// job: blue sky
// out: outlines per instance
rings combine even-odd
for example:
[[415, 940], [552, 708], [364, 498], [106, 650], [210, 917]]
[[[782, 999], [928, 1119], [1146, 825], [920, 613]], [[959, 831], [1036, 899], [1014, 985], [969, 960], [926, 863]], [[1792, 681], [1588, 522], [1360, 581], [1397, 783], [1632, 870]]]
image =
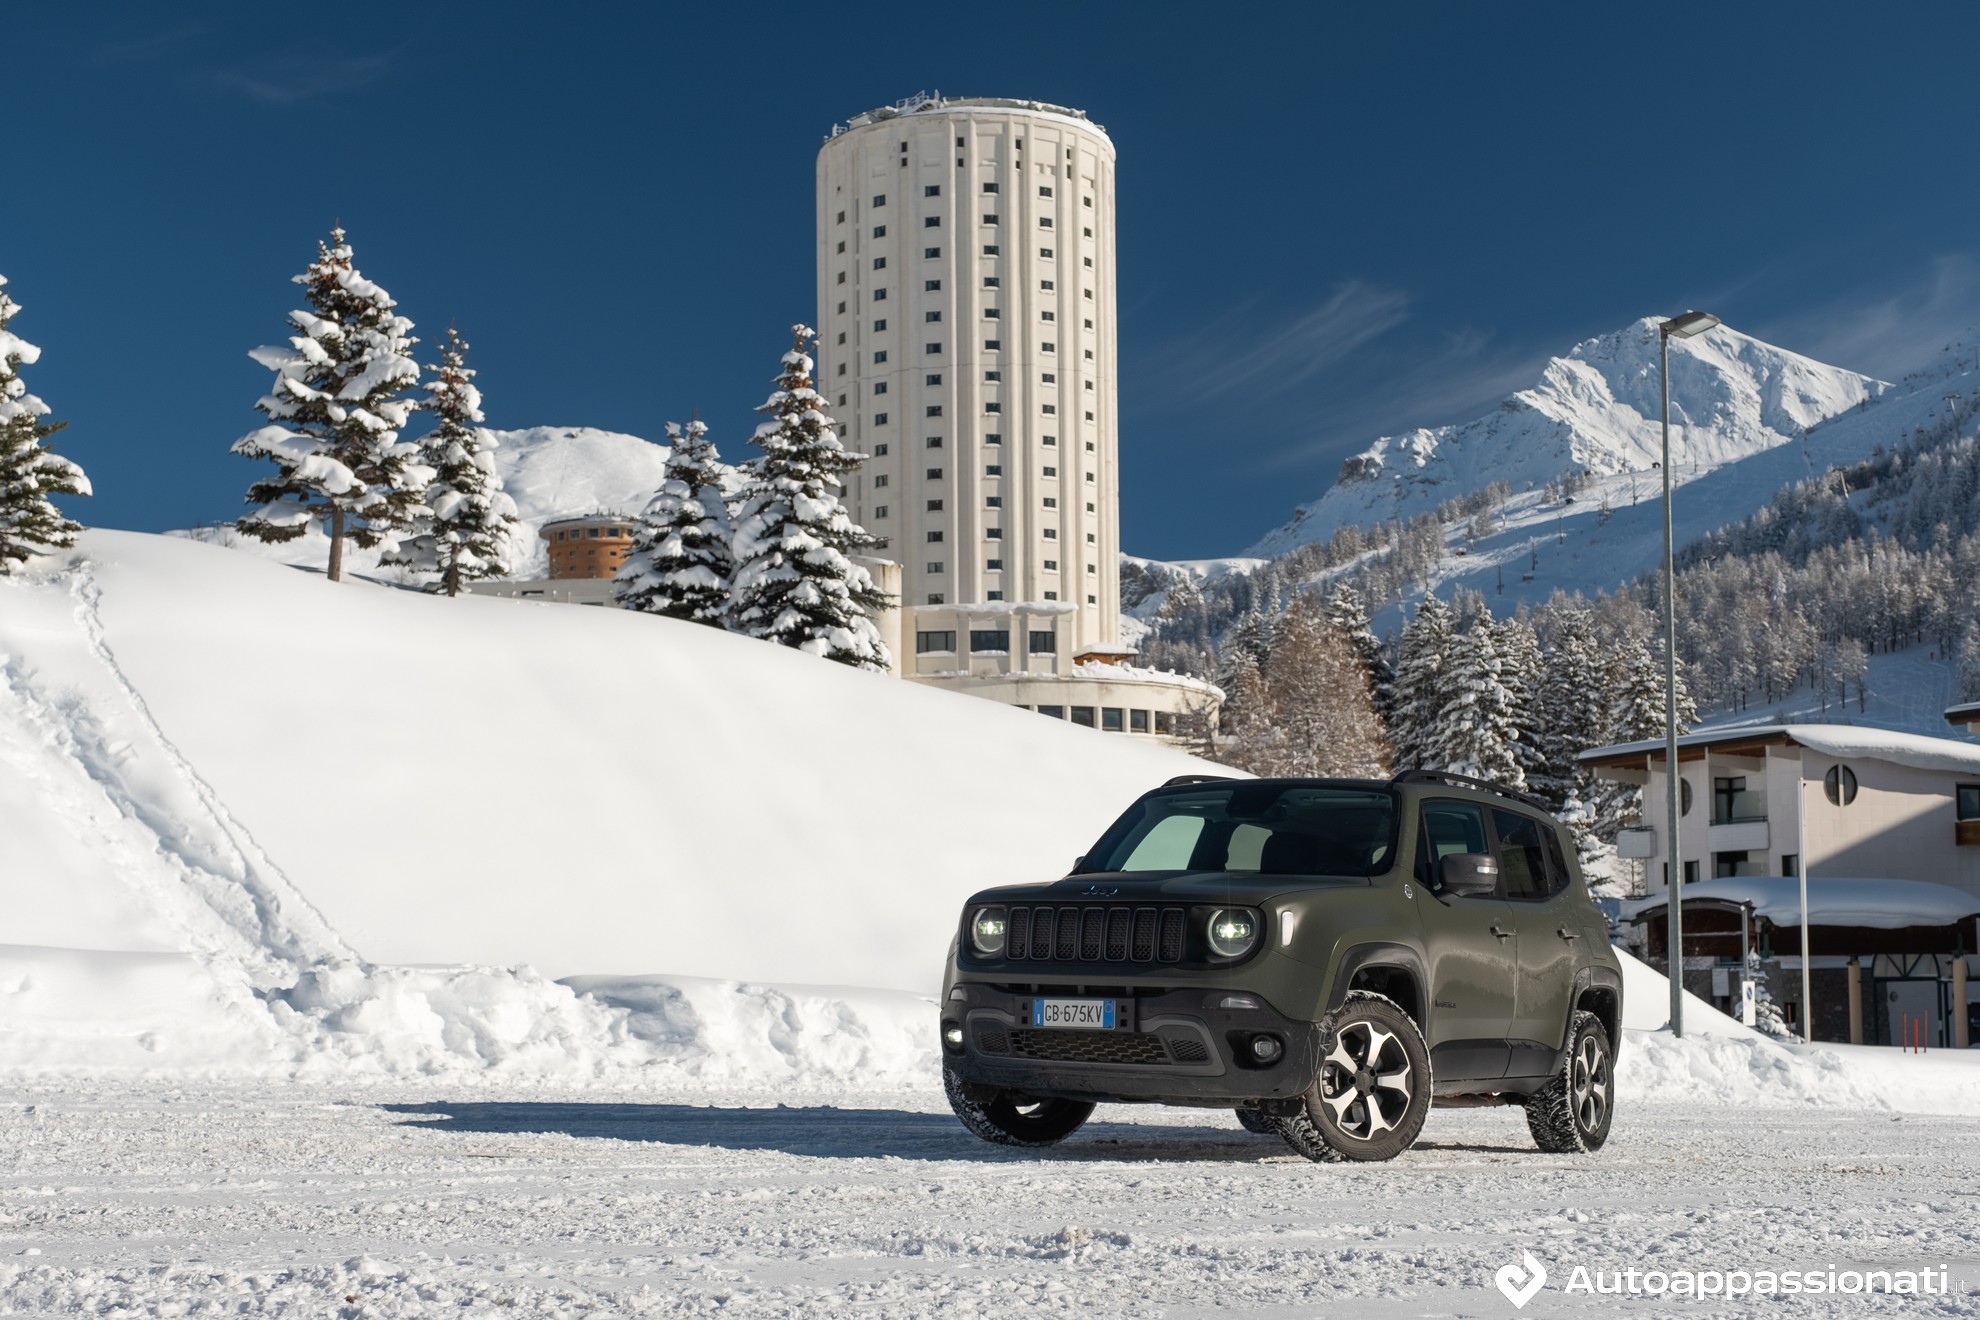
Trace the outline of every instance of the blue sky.
[[1085, 108], [1118, 146], [1123, 548], [1169, 559], [1234, 553], [1328, 486], [1342, 459], [1382, 432], [1469, 418], [1532, 379], [1545, 356], [1642, 315], [1701, 306], [1774, 343], [1875, 374], [1896, 375], [1980, 317], [1980, 114], [1970, 77], [1980, 6], [1798, 4], [1246, 6], [1007, 4], [983, 11], [935, 6], [348, 4], [326, 9], [248, 5], [21, 5], [5, 19], [8, 202], [0, 211], [0, 267], [25, 310], [13, 328], [45, 350], [28, 381], [70, 425], [59, 446], [89, 469], [100, 493], [74, 510], [94, 524], [155, 530], [232, 517], [257, 466], [228, 455], [268, 377], [245, 353], [280, 337], [296, 274], [335, 220], [429, 342], [452, 320], [473, 343], [492, 426], [591, 425], [652, 436], [698, 407], [727, 454], [740, 458], [791, 322], [813, 316], [812, 158], [833, 121], [921, 90], [1040, 98]]

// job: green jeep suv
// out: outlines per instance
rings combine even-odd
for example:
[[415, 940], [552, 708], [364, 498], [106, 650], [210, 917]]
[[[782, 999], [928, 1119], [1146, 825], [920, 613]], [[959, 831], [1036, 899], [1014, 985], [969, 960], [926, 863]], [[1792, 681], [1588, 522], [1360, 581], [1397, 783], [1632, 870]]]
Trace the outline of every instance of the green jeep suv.
[[1414, 1143], [1431, 1105], [1522, 1104], [1539, 1147], [1569, 1153], [1599, 1149], [1610, 1130], [1622, 1004], [1622, 973], [1563, 830], [1534, 799], [1488, 783], [1439, 772], [1409, 771], [1390, 781], [1184, 777], [1142, 796], [1058, 882], [981, 891], [965, 904], [940, 1004], [946, 1090], [957, 1115], [975, 1135], [1006, 1145], [1050, 1145], [1077, 1130], [1100, 1100], [1232, 1108], [1251, 1131], [1277, 1134], [1311, 1160], [1389, 1160]]

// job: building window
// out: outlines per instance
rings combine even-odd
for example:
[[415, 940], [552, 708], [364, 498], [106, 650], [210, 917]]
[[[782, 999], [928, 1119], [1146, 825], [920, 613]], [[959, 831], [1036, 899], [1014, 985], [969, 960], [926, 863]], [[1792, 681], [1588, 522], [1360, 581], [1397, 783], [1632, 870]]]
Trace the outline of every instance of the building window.
[[943, 350], [943, 344], [939, 341], [933, 341], [925, 344], [925, 354], [937, 355], [941, 354]]
[[937, 279], [935, 280], [928, 280], [924, 282], [924, 291], [940, 291], [942, 286], [941, 281]]
[[1001, 477], [1002, 473], [1002, 469], [1001, 465], [993, 465], [985, 465], [984, 472], [985, 477]]
[[938, 480], [943, 478], [943, 468], [926, 468], [926, 479], [931, 480]]
[[991, 601], [1000, 601], [1004, 599], [1004, 593], [1000, 590], [990, 590], [986, 592], [986, 598]]
[[1000, 255], [1000, 248], [998, 244], [983, 245], [982, 252], [983, 257], [996, 257]]
[[984, 371], [983, 379], [987, 383], [1001, 383], [1001, 371], [993, 369]]
[[1150, 731], [1150, 711], [1132, 708], [1129, 713], [1129, 732], [1146, 733]]
[[940, 227], [941, 219], [939, 216], [929, 216], [924, 218], [924, 227], [929, 228]]
[[929, 631], [916, 631], [916, 648], [917, 654], [941, 652], [954, 652], [956, 648], [956, 632], [952, 630]]
[[1049, 341], [1041, 342], [1041, 352], [1048, 353], [1052, 353], [1056, 351], [1056, 346], [1054, 342]]
[[1054, 255], [1054, 250], [1049, 247], [1041, 247], [1039, 251], [1040, 258], [1048, 260], [1053, 259]]
[[939, 323], [942, 319], [942, 314], [940, 310], [931, 310], [924, 313], [924, 319], [925, 323]]
[[874, 291], [873, 296], [873, 301], [883, 301], [887, 299], [887, 288], [879, 288]]
[[1980, 784], [1963, 784], [1956, 787], [1956, 819], [1960, 821], [1980, 821]]
[[1043, 476], [1049, 478], [1056, 478], [1058, 474], [1056, 467], [1051, 466], [1047, 466], [1042, 469]]
[[1097, 605], [1097, 596], [1089, 594], [1087, 598], [1088, 603], [1091, 605]]
[[846, 282], [846, 272], [842, 270], [836, 274], [836, 283], [842, 285]]
[[993, 195], [999, 193], [999, 185], [995, 182], [984, 182], [981, 189], [984, 194], [989, 194]]
[[1039, 196], [1043, 198], [1051, 198], [1053, 195], [1053, 189], [1049, 186], [1039, 186]]
[[1094, 296], [1093, 291], [1090, 289], [1083, 290], [1083, 295], [1086, 300], [1092, 300]]
[[1173, 713], [1165, 711], [1155, 711], [1153, 715], [1154, 731], [1157, 735], [1171, 735], [1174, 731]]
[[936, 197], [940, 195], [941, 189], [939, 185], [928, 185], [924, 187], [924, 197]]
[[994, 226], [999, 224], [1001, 218], [996, 214], [992, 213], [982, 215], [981, 224], [988, 226]]
[[928, 561], [925, 566], [925, 571], [929, 574], [940, 574], [944, 572], [944, 565], [943, 561]]
[[1008, 652], [1010, 648], [1010, 633], [1008, 629], [971, 629], [969, 635], [971, 653], [996, 652]]
[[886, 350], [877, 350], [872, 357], [875, 364], [880, 364], [885, 363], [888, 359], [888, 354]]
[[1055, 601], [1059, 599], [1059, 594], [1055, 591], [1047, 591], [1043, 593], [1045, 601]]
[[1047, 447], [1056, 447], [1056, 436], [1050, 434], [1042, 436], [1042, 444]]
[[888, 382], [883, 380], [875, 382], [873, 392], [877, 395], [885, 395], [888, 391]]
[[944, 380], [940, 373], [930, 373], [925, 376], [925, 385], [930, 386], [940, 386]]
[[1001, 313], [1000, 308], [992, 307], [982, 309], [982, 314], [985, 319], [1000, 319]]
[[1052, 571], [1056, 572], [1058, 569], [1058, 561], [1050, 559], [1043, 560], [1043, 568], [1047, 571]]
[[1097, 543], [1096, 534], [1090, 532], [1086, 534], [1086, 542], [1089, 544], [1093, 544]]
[[1056, 317], [1054, 311], [1048, 310], [1041, 311], [1041, 320], [1047, 322], [1055, 321]]
[[943, 499], [931, 499], [926, 502], [927, 511], [932, 512], [938, 512], [943, 510], [944, 504]]
[[881, 457], [886, 456], [889, 452], [889, 447], [887, 443], [882, 443], [875, 446], [873, 452], [876, 457]]
[[1083, 265], [1087, 268], [1092, 268], [1093, 264], [1093, 259], [1089, 256], [1083, 258]]
[[1041, 375], [1042, 383], [1049, 384], [1056, 384], [1056, 374], [1051, 372], [1046, 372]]
[[1096, 512], [1094, 503], [1090, 502], [1085, 505], [1086, 512], [1092, 513]]
[[1102, 708], [1101, 715], [1101, 727], [1103, 731], [1124, 731], [1124, 712], [1122, 708]]
[[836, 374], [843, 376], [846, 374], [847, 364], [843, 362], [837, 364]]
[[1002, 571], [1004, 562], [1000, 559], [990, 559], [985, 561], [985, 569], [988, 571]]
[[1001, 351], [1001, 343], [1000, 339], [986, 339], [984, 342], [984, 350], [988, 352]]
[[873, 195], [872, 204], [875, 207], [885, 206], [887, 198], [885, 194]]
[[1000, 540], [1002, 535], [1002, 531], [1001, 527], [986, 527], [984, 530], [984, 535], [986, 539], [995, 540]]
[[1031, 630], [1028, 634], [1028, 653], [1035, 655], [1047, 655], [1056, 653], [1056, 633], [1051, 630]]
[[1093, 564], [1088, 564], [1085, 569], [1089, 575], [1097, 575], [1097, 566]]
[[1056, 415], [1056, 405], [1047, 403], [1042, 405], [1042, 413], [1045, 415]]
[[1041, 281], [1041, 289], [1044, 291], [1055, 291], [1055, 281], [1047, 279]]
[[938, 259], [941, 255], [941, 249], [938, 247], [928, 247], [924, 249], [924, 255], [925, 259]]
[[925, 538], [927, 543], [942, 543], [944, 540], [944, 530], [937, 529], [928, 531]]
[[846, 218], [846, 213], [843, 209], [837, 212], [836, 223], [844, 223]]
[[1002, 500], [1001, 496], [986, 496], [985, 508], [1002, 508]]
[[1000, 288], [1001, 284], [1000, 276], [985, 276], [983, 279], [983, 288]]
[[1043, 507], [1049, 509], [1055, 509], [1057, 506], [1057, 498], [1048, 496], [1043, 498]]
[[1093, 232], [1090, 227], [1083, 227], [1083, 237], [1088, 238], [1093, 238]]
[[875, 413], [874, 422], [875, 426], [888, 424], [889, 417], [888, 413], [884, 412]]
[[991, 414], [997, 414], [1001, 413], [1001, 401], [987, 401], [984, 405], [985, 412]]
[[1043, 529], [1043, 537], [1046, 539], [1057, 539], [1058, 535], [1057, 528], [1047, 528]]
[[873, 333], [879, 333], [886, 332], [888, 322], [884, 318], [873, 321]]
[[1001, 445], [1002, 441], [1001, 433], [985, 433], [984, 440], [985, 445]]
[[927, 405], [925, 413], [926, 417], [938, 417], [942, 415], [942, 405]]
[[837, 313], [843, 315], [846, 310], [846, 303], [843, 301], [839, 301], [836, 306]]
[[939, 449], [944, 447], [944, 438], [940, 436], [929, 436], [925, 438], [925, 448], [930, 449]]
[[1041, 704], [1035, 708], [1042, 715], [1063, 721], [1065, 717], [1065, 707], [1061, 705], [1047, 705]]
[[1746, 776], [1731, 776], [1714, 778], [1714, 824], [1742, 823], [1766, 819], [1764, 794], [1748, 791]]
[[1840, 806], [1850, 805], [1855, 799], [1858, 787], [1857, 779], [1852, 770], [1846, 766], [1838, 765], [1830, 767], [1824, 778], [1825, 795], [1832, 804]]
[[1799, 854], [1783, 854], [1781, 861], [1781, 875], [1790, 878], [1797, 878], [1799, 874]]
[[876, 489], [886, 488], [889, 483], [889, 477], [885, 474], [878, 474], [873, 479], [873, 484]]
[[945, 597], [943, 593], [929, 593], [926, 598], [926, 603], [929, 605], [939, 606], [945, 603]]
[[876, 519], [889, 517], [889, 506], [885, 505], [876, 506], [874, 515]]

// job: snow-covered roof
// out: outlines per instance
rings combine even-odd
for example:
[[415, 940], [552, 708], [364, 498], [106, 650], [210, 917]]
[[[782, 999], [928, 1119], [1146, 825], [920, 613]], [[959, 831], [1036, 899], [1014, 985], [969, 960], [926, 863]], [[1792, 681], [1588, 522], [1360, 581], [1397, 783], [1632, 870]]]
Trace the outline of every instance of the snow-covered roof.
[[1948, 722], [1957, 725], [1967, 725], [1980, 724], [1980, 701], [1957, 704], [1949, 707], [1943, 712]]
[[990, 97], [945, 97], [939, 91], [921, 92], [886, 106], [881, 106], [851, 117], [843, 124], [834, 124], [827, 141], [850, 130], [900, 118], [907, 115], [937, 111], [983, 108], [1055, 116], [1077, 121], [1083, 126], [1105, 136], [1104, 128], [1090, 120], [1084, 110], [1036, 100]]
[[[1682, 735], [1678, 740], [1681, 756], [1684, 748], [1799, 746], [1839, 758], [1875, 759], [1919, 769], [1980, 774], [1980, 745], [1971, 743], [1867, 726], [1827, 724], [1787, 724], [1728, 728]], [[1661, 738], [1594, 748], [1580, 754], [1579, 761], [1591, 765], [1640, 765], [1646, 757], [1661, 762], [1664, 742]]]
[[[1980, 897], [1950, 886], [1915, 880], [1810, 876], [1807, 881], [1811, 925], [1850, 926], [1883, 929], [1951, 925], [1980, 912]], [[1780, 927], [1801, 925], [1800, 881], [1794, 877], [1755, 876], [1717, 879], [1686, 884], [1682, 889], [1685, 904], [1703, 900], [1753, 903], [1755, 914]], [[1622, 903], [1624, 919], [1640, 919], [1649, 913], [1662, 913], [1667, 903], [1663, 896]]]

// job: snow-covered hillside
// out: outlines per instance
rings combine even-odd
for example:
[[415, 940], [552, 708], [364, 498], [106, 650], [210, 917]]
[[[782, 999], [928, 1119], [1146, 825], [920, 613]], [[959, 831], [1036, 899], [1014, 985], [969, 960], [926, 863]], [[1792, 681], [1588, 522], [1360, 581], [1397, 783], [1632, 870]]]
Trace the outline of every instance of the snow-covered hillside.
[[[1660, 456], [1660, 383], [1657, 320], [1646, 318], [1615, 332], [1584, 342], [1547, 364], [1537, 385], [1508, 397], [1494, 411], [1471, 422], [1383, 437], [1346, 462], [1335, 485], [1246, 553], [1265, 557], [1330, 537], [1340, 528], [1415, 517], [1455, 497], [1504, 481], [1516, 492], [1540, 489], [1571, 474], [1649, 474]], [[1674, 467], [1688, 480], [1794, 440], [1805, 430], [1885, 393], [1890, 387], [1863, 375], [1819, 363], [1722, 326], [1690, 340], [1672, 341], [1671, 374]]]
[[[441, 599], [360, 582], [342, 584], [184, 539], [92, 531], [72, 556], [0, 585], [0, 837], [6, 840], [8, 914], [0, 970], [0, 1031], [8, 1058], [112, 1057], [129, 1064], [261, 1056], [286, 1038], [407, 1039], [404, 1057], [586, 1055], [635, 1033], [627, 1014], [673, 1037], [695, 1019], [691, 992], [633, 986], [609, 1008], [536, 977], [487, 970], [528, 963], [551, 975], [648, 973], [931, 990], [963, 897], [992, 883], [1056, 877], [1140, 791], [1205, 764], [1162, 746], [838, 666], [765, 643], [655, 617], [486, 598]], [[719, 1012], [799, 1022], [792, 996], [721, 1000]], [[453, 972], [378, 969], [379, 964], [453, 964]], [[92, 1054], [75, 1033], [119, 1042]], [[25, 1018], [54, 1031], [27, 1041]]]
[[[521, 525], [518, 540], [524, 563], [517, 576], [535, 576], [546, 562], [545, 548], [537, 534], [544, 521], [598, 510], [637, 514], [662, 482], [669, 449], [632, 435], [583, 427], [535, 427], [517, 430], [488, 432], [498, 444], [493, 453], [505, 490], [516, 502]], [[278, 562], [320, 570], [328, 560], [328, 538], [314, 529], [298, 540], [276, 545], [244, 538], [229, 524], [190, 530], [178, 535], [249, 551]], [[377, 552], [346, 547], [354, 572], [377, 573]], [[396, 581], [399, 573], [386, 569], [382, 575]]]

